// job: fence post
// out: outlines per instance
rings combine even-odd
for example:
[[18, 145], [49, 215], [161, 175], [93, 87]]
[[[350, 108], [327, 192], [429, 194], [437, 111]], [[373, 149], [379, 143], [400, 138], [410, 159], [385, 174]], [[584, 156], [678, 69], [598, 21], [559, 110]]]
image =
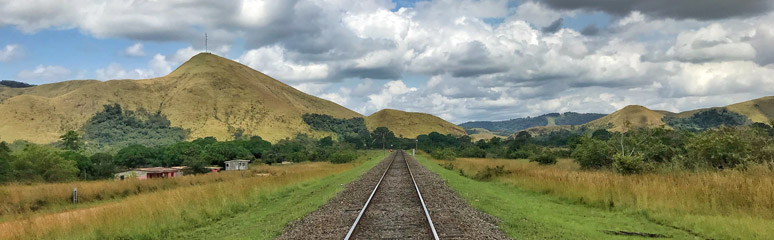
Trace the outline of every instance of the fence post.
[[77, 192], [77, 188], [74, 188], [72, 194], [72, 199], [73, 203], [77, 204], [78, 203]]

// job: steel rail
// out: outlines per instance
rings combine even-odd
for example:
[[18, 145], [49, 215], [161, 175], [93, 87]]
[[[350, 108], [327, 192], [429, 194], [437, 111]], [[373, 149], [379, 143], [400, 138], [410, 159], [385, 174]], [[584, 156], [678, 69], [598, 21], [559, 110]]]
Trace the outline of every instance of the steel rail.
[[[366, 211], [372, 199], [379, 187], [382, 181], [391, 167], [397, 157], [397, 153], [396, 153], [383, 174], [363, 207], [357, 217], [344, 239], [349, 240], [354, 233], [363, 215]], [[428, 222], [431, 231], [435, 240], [439, 240], [439, 237], [430, 216], [423, 198], [419, 189], [407, 160], [404, 152], [400, 150], [400, 153], [404, 159], [413, 184], [420, 201], [425, 217]]]
[[435, 228], [432, 220], [421, 193], [419, 188], [415, 180], [409, 164], [404, 152], [402, 150], [401, 153], [402, 154], [410, 175], [411, 177], [412, 183], [414, 184], [417, 194], [419, 198], [426, 218], [434, 238], [434, 240], [439, 240], [439, 237]]
[[346, 235], [345, 240], [349, 240], [367, 209], [373, 197], [377, 191], [382, 181], [391, 167], [397, 155], [397, 154], [398, 153], [394, 154], [392, 159], [384, 172], [374, 188], [374, 189], [361, 210], [358, 215], [356, 219]]

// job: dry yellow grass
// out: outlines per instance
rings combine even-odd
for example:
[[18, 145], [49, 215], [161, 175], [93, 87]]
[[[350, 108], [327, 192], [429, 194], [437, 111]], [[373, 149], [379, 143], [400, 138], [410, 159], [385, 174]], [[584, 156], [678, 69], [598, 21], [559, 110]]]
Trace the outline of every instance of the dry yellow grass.
[[339, 173], [352, 168], [356, 164], [334, 164], [318, 162], [319, 163], [304, 163], [291, 166], [261, 166], [260, 170], [271, 174], [267, 176], [259, 177], [236, 178], [232, 180], [155, 192], [128, 197], [120, 202], [109, 203], [89, 208], [44, 215], [36, 215], [0, 223], [0, 239], [82, 238], [91, 238], [100, 239], [106, 236], [131, 235], [135, 236], [144, 234], [153, 235], [154, 231], [181, 226], [232, 213], [240, 207], [249, 206], [250, 199], [257, 197], [263, 192], [272, 191], [287, 185]]
[[436, 116], [424, 113], [407, 112], [391, 109], [383, 109], [365, 118], [367, 128], [372, 131], [378, 127], [386, 127], [395, 133], [397, 137], [415, 138], [419, 135], [433, 132], [437, 132], [443, 134], [466, 135], [465, 131], [460, 127], [444, 120]]
[[774, 119], [774, 96], [769, 96], [726, 106], [727, 109], [734, 112], [747, 116], [751, 121], [756, 122], [767, 123]]
[[[242, 178], [242, 174], [238, 172], [221, 172], [201, 175], [194, 175], [171, 178], [140, 180], [133, 179], [122, 181], [105, 180], [99, 181], [84, 181], [64, 183], [48, 183], [28, 185], [10, 185], [0, 186], [0, 217], [7, 219], [11, 216], [19, 214], [26, 214], [55, 207], [74, 207], [71, 203], [71, 196], [73, 188], [77, 188], [79, 200], [81, 204], [113, 199], [119, 199], [135, 195], [184, 187], [236, 180]], [[270, 168], [262, 166], [258, 169], [253, 169], [245, 172], [245, 177], [255, 177]]]
[[661, 212], [715, 216], [730, 215], [744, 217], [774, 219], [774, 173], [765, 168], [755, 171], [742, 172], [734, 171], [694, 173], [660, 173], [625, 176], [606, 171], [579, 171], [577, 166], [572, 160], [562, 159], [555, 166], [542, 166], [522, 160], [479, 159], [461, 158], [453, 162], [454, 166], [462, 169], [468, 174], [472, 174], [484, 168], [502, 165], [512, 173], [501, 177], [497, 180], [523, 188], [547, 193], [593, 205], [608, 206], [650, 210]]
[[228, 126], [245, 129], [245, 134], [261, 136], [271, 142], [301, 133], [305, 133], [318, 137], [331, 134], [311, 130], [300, 117], [305, 113], [327, 114], [339, 118], [363, 117], [362, 115], [329, 101], [306, 94], [268, 76], [236, 62], [210, 54], [203, 53], [195, 56], [168, 75], [160, 78], [139, 80], [83, 81], [70, 81], [19, 89], [0, 88], [0, 123], [0, 141], [29, 140], [36, 143], [48, 143], [57, 140], [60, 135], [68, 130], [77, 130], [106, 104], [118, 103], [127, 109], [133, 110], [143, 108], [151, 112], [160, 111], [168, 117], [172, 125], [190, 129], [192, 138], [212, 136], [222, 140], [231, 138]]

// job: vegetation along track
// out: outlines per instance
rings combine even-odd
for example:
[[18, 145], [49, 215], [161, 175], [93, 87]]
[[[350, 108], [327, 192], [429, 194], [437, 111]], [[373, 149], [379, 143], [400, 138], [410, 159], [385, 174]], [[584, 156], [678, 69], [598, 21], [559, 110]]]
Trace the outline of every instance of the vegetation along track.
[[350, 229], [345, 239], [365, 239], [380, 238], [403, 239], [439, 239], [436, 231], [410, 167], [403, 151], [398, 151], [393, 157], [388, 167], [375, 187]]

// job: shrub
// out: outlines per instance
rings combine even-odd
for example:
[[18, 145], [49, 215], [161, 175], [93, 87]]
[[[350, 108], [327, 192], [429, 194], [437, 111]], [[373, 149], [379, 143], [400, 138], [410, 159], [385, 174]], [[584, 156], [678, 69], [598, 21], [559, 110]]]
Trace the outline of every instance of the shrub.
[[30, 182], [45, 181], [50, 182], [74, 180], [78, 173], [78, 169], [75, 161], [63, 158], [58, 150], [51, 147], [40, 145], [35, 145], [31, 144], [17, 155], [11, 165], [13, 179], [22, 182]]
[[612, 166], [615, 171], [622, 174], [639, 174], [648, 171], [652, 169], [648, 163], [646, 163], [643, 156], [638, 154], [633, 155], [629, 156], [618, 153], [613, 156], [613, 162]]
[[463, 157], [479, 158], [483, 158], [486, 157], [487, 153], [486, 151], [476, 146], [472, 146], [464, 148], [460, 152], [460, 156]]
[[487, 167], [484, 169], [476, 173], [476, 174], [473, 179], [480, 180], [488, 180], [492, 178], [504, 175], [509, 173], [510, 172], [505, 170], [503, 165], [501, 165], [493, 168], [491, 167]]
[[332, 163], [345, 163], [354, 161], [357, 157], [357, 155], [355, 151], [351, 150], [345, 150], [341, 149], [331, 153], [329, 157], [329, 161]]
[[751, 160], [750, 154], [752, 150], [750, 144], [729, 128], [708, 131], [697, 135], [686, 143], [686, 160], [695, 167], [708, 166], [721, 169], [726, 168], [732, 168]]
[[456, 155], [452, 149], [447, 148], [443, 148], [432, 152], [431, 155], [434, 158], [440, 160], [447, 160], [451, 161], [456, 160]]
[[439, 165], [448, 170], [454, 170], [454, 168], [455, 168], [453, 163], [448, 162], [448, 163], [439, 164]]
[[521, 150], [515, 151], [508, 154], [508, 158], [515, 159], [526, 159], [530, 157], [531, 155], [531, 153], [523, 149]]
[[611, 166], [612, 162], [611, 156], [614, 150], [613, 148], [609, 146], [606, 142], [599, 140], [587, 138], [583, 138], [571, 155], [580, 166], [584, 169], [597, 169]]
[[546, 153], [542, 154], [536, 154], [529, 157], [530, 162], [537, 162], [542, 165], [549, 165], [556, 164], [557, 162], [557, 157], [551, 154], [547, 154]]

